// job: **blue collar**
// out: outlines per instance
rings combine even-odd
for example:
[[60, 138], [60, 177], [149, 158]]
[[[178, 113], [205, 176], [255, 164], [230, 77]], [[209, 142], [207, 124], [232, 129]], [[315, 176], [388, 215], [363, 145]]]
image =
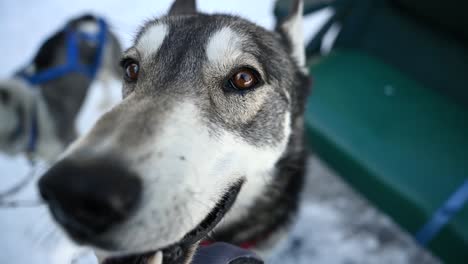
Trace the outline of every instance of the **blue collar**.
[[[107, 39], [107, 24], [102, 18], [98, 18], [97, 21], [99, 28], [98, 32], [95, 34], [91, 34], [74, 30], [70, 26], [65, 29], [67, 57], [66, 62], [62, 65], [56, 66], [34, 74], [28, 74], [24, 71], [20, 72], [19, 76], [33, 86], [41, 85], [42, 84], [58, 78], [70, 73], [80, 73], [94, 80], [101, 65], [104, 53], [104, 50]], [[38, 127], [37, 106], [35, 106], [32, 112], [30, 129], [26, 152], [30, 154], [36, 151], [38, 137], [39, 131]], [[80, 63], [79, 44], [81, 40], [96, 43], [96, 56], [93, 62], [89, 65], [84, 65]], [[21, 133], [24, 128], [21, 124], [14, 133]]]
[[[75, 72], [83, 74], [87, 76], [91, 79], [94, 79], [101, 65], [104, 53], [104, 49], [107, 39], [107, 24], [101, 17], [97, 21], [99, 28], [98, 34], [90, 34], [83, 32], [79, 32], [69, 27], [65, 29], [66, 39], [67, 59], [65, 64], [50, 68], [40, 72], [30, 75], [24, 72], [24, 71], [20, 73], [20, 77], [24, 78], [28, 82], [33, 85], [39, 85], [58, 78], [70, 73]], [[97, 46], [96, 49], [96, 56], [94, 62], [89, 65], [84, 65], [80, 64], [79, 47], [80, 40], [84, 40], [90, 42], [95, 42]]]

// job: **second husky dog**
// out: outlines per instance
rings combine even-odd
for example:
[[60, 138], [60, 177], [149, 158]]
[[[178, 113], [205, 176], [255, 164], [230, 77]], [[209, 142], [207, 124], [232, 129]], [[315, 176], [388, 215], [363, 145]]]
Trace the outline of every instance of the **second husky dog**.
[[121, 79], [121, 71], [118, 66], [118, 59], [121, 53], [121, 48], [119, 42], [102, 19], [89, 15], [85, 15], [68, 22], [64, 29], [56, 33], [45, 41], [35, 56], [32, 62], [10, 79], [0, 81], [0, 150], [9, 154], [26, 153], [32, 157], [50, 161], [54, 159], [76, 138], [75, 121], [87, 95], [90, 86], [95, 77], [104, 78], [113, 77]]
[[153, 262], [168, 264], [189, 263], [200, 241], [212, 240], [228, 242], [257, 250], [271, 248], [283, 234], [296, 211], [305, 171], [305, 152], [303, 129], [303, 112], [309, 89], [309, 80], [305, 68], [305, 52], [302, 31], [302, 1], [295, 1], [290, 16], [278, 24], [276, 31], [268, 31], [239, 17], [226, 15], [210, 15], [197, 13], [194, 0], [176, 0], [167, 16], [152, 20], [143, 25], [136, 37], [133, 46], [123, 53], [121, 64], [124, 70], [123, 101], [102, 117], [90, 132], [71, 145], [61, 159], [40, 179], [39, 190], [57, 221], [76, 242], [93, 246], [107, 263], [144, 263], [153, 257]]

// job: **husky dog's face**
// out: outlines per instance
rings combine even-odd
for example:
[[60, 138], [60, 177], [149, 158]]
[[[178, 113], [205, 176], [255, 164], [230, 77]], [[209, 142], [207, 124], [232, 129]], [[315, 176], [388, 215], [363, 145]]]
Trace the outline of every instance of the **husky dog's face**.
[[291, 131], [291, 113], [296, 77], [301, 74], [301, 58], [295, 58], [292, 45], [287, 45], [286, 35], [268, 31], [237, 17], [197, 14], [183, 1], [177, 1], [168, 16], [147, 23], [142, 27], [131, 48], [124, 53], [122, 63], [125, 73], [125, 81], [123, 88], [124, 100], [101, 118], [89, 134], [81, 138], [68, 149], [60, 162], [50, 169], [40, 181], [41, 193], [48, 202], [55, 218], [75, 240], [107, 251], [112, 254], [124, 254], [139, 253], [163, 249], [164, 260], [184, 258], [192, 246], [206, 235], [222, 218], [228, 222], [245, 213], [261, 194], [277, 161], [285, 151]]
[[25, 131], [27, 128], [26, 122], [28, 118], [29, 110], [33, 101], [33, 95], [29, 86], [20, 80], [12, 79], [0, 81], [0, 150], [12, 154], [14, 154], [20, 151], [20, 145], [24, 142]]

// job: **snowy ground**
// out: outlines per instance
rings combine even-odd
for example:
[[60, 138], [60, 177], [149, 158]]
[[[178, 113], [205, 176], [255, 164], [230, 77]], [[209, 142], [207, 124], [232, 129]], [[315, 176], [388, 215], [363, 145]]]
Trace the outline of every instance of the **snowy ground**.
[[416, 244], [409, 235], [402, 231], [386, 216], [379, 212], [349, 187], [317, 158], [311, 157], [309, 161], [309, 173], [304, 193], [304, 202], [298, 220], [289, 238], [274, 257], [271, 263], [276, 264], [284, 263], [307, 264], [315, 263], [326, 264], [408, 264], [419, 263], [434, 264], [440, 262]]
[[[271, 263], [323, 263], [327, 264], [350, 263], [438, 263], [432, 257], [420, 250], [407, 235], [397, 229], [393, 223], [375, 210], [346, 186], [316, 159], [311, 159], [311, 171], [304, 202], [299, 219], [289, 239], [276, 253]], [[7, 77], [31, 58], [41, 41], [57, 29], [69, 18], [87, 11], [102, 15], [107, 18], [126, 48], [139, 24], [145, 19], [164, 14], [172, 0], [134, 1], [103, 1], [89, 0], [83, 1], [23, 0], [21, 1], [0, 1], [0, 47], [3, 51], [0, 78]], [[0, 263], [10, 263], [61, 264], [68, 263], [83, 251], [69, 242], [51, 220], [44, 207], [30, 208], [0, 209]], [[221, 11], [240, 15], [271, 29], [274, 22], [272, 15], [273, 0], [254, 1], [248, 0], [224, 1], [214, 0], [200, 0], [199, 5], [204, 12]], [[6, 189], [31, 171], [23, 157], [7, 157], [0, 154], [0, 191]], [[79, 130], [83, 132], [90, 128], [101, 110], [98, 106], [102, 96], [99, 84], [95, 84], [78, 123]], [[307, 19], [306, 38], [315, 32], [320, 22], [331, 13], [327, 11], [314, 18]], [[22, 200], [36, 200], [35, 184], [31, 184], [14, 198]], [[86, 254], [75, 263], [96, 263], [93, 257]], [[116, 81], [114, 93], [118, 95], [119, 85]], [[38, 175], [43, 166], [39, 166]]]

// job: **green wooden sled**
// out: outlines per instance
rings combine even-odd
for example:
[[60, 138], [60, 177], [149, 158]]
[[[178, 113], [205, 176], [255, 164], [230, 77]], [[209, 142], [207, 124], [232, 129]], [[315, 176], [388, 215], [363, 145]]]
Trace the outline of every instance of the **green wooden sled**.
[[[468, 178], [468, 18], [458, 10], [468, 10], [468, 2], [449, 1], [452, 5], [431, 0], [425, 1], [344, 0], [338, 1], [306, 0], [305, 11], [312, 12], [329, 5], [337, 12], [307, 48], [311, 72], [314, 81], [306, 115], [306, 126], [311, 148], [349, 183], [409, 232], [416, 235], [427, 223], [434, 219], [435, 214], [463, 184]], [[465, 204], [429, 242], [427, 246], [446, 263], [463, 263], [468, 260], [468, 205]], [[322, 37], [331, 25], [338, 22], [343, 27], [330, 54], [321, 56], [319, 52]], [[279, 1], [275, 11], [277, 16], [282, 17], [286, 14], [289, 1]], [[438, 212], [451, 215], [450, 208]], [[465, 22], [465, 27], [459, 26]]]

